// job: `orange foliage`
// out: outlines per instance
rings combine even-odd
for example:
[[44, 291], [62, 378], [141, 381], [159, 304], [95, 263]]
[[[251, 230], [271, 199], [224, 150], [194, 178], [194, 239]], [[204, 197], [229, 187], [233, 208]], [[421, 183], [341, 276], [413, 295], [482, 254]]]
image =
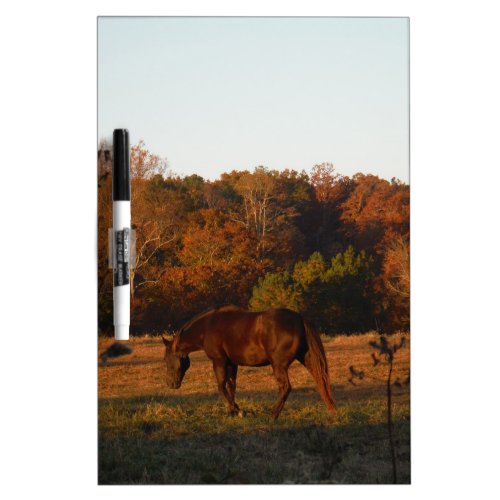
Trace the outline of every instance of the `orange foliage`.
[[[260, 167], [252, 171], [231, 171], [215, 181], [206, 181], [196, 175], [185, 177], [166, 175], [166, 161], [150, 153], [141, 142], [131, 148], [132, 182], [132, 223], [137, 232], [137, 260], [133, 274], [133, 308], [132, 331], [160, 331], [177, 326], [201, 310], [230, 302], [247, 307], [259, 278], [274, 272], [292, 272], [297, 262], [306, 260], [315, 252], [320, 252], [326, 263], [352, 245], [358, 253], [362, 251], [374, 262], [374, 277], [369, 285], [371, 306], [374, 316], [368, 323], [386, 331], [409, 327], [409, 275], [404, 274], [409, 256], [409, 186], [396, 180], [390, 182], [369, 174], [357, 174], [351, 178], [338, 174], [332, 164], [325, 163], [314, 166], [310, 175], [292, 170], [276, 171]], [[112, 280], [107, 264], [107, 231], [111, 224], [111, 158], [109, 148], [103, 143], [98, 157], [99, 323], [102, 330], [112, 331]]]

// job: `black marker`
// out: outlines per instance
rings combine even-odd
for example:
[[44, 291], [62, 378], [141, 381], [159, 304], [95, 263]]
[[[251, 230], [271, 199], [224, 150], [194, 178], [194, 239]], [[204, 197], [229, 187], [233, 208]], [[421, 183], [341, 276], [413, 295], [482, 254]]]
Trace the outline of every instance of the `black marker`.
[[115, 340], [129, 340], [130, 314], [130, 270], [131, 232], [130, 228], [131, 222], [130, 187], [130, 154], [128, 129], [115, 129], [113, 135], [113, 292]]

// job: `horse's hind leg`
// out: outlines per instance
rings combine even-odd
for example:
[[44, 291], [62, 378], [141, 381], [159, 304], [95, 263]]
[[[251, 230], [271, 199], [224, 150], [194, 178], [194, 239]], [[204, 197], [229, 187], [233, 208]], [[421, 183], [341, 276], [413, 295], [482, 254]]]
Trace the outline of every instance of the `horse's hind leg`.
[[276, 420], [278, 418], [291, 390], [291, 385], [289, 380], [287, 368], [280, 366], [273, 365], [273, 373], [278, 383], [279, 387], [279, 398], [277, 403], [273, 411], [273, 415]]
[[[239, 407], [235, 404], [234, 399], [234, 392], [231, 394], [226, 387], [228, 383], [229, 379], [229, 363], [225, 360], [213, 360], [213, 367], [217, 382], [219, 391], [222, 396], [228, 403], [229, 409], [231, 415], [235, 415], [239, 413]], [[235, 386], [235, 378], [234, 380], [234, 388]]]

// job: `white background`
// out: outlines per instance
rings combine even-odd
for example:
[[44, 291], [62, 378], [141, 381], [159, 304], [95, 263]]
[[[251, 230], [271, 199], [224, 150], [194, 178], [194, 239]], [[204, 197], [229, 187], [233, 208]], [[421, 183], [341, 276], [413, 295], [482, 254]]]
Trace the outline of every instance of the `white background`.
[[[251, 498], [263, 494], [347, 498], [418, 498], [461, 494], [478, 498], [498, 498], [498, 394], [499, 320], [497, 310], [499, 281], [498, 260], [499, 100], [500, 84], [498, 64], [499, 28], [493, 2], [409, 2], [405, 1], [311, 2], [249, 2], [238, 7], [231, 1], [165, 2], [141, 1], [59, 2], [4, 2], [0, 30], [2, 58], [0, 83], [1, 149], [1, 320], [0, 487], [3, 498], [136, 498], [194, 496]], [[279, 491], [254, 487], [97, 487], [96, 197], [96, 16], [105, 14], [202, 15], [377, 15], [410, 16], [411, 48], [412, 401], [412, 486], [359, 487], [286, 487]]]

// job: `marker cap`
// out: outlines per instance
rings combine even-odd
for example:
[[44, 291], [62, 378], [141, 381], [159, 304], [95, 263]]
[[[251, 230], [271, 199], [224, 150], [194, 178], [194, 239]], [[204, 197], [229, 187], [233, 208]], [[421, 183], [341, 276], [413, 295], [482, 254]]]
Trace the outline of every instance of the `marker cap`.
[[129, 140], [129, 134], [127, 129], [115, 129], [113, 133], [113, 201], [130, 201], [130, 163]]
[[129, 325], [115, 325], [115, 340], [129, 340]]

